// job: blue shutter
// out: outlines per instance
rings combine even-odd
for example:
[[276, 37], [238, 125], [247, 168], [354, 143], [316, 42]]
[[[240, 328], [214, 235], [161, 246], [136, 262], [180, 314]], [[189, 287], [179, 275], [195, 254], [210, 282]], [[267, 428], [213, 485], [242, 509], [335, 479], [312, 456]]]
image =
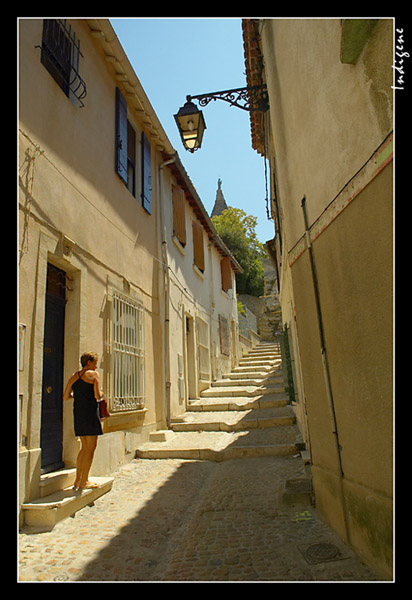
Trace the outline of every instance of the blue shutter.
[[142, 201], [143, 207], [150, 215], [152, 212], [152, 197], [151, 174], [151, 147], [150, 142], [144, 132], [142, 132]]
[[116, 127], [115, 150], [115, 169], [117, 173], [126, 184], [128, 180], [127, 159], [127, 103], [119, 88], [116, 87]]

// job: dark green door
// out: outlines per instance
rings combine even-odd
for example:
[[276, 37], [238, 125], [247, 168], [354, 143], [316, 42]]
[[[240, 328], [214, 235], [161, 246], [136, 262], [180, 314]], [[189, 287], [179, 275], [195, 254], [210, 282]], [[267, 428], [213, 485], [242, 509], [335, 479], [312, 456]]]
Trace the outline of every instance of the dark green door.
[[65, 308], [65, 272], [48, 264], [44, 337], [43, 367], [41, 428], [42, 472], [45, 473], [65, 467], [62, 459], [63, 451], [63, 384], [64, 330]]

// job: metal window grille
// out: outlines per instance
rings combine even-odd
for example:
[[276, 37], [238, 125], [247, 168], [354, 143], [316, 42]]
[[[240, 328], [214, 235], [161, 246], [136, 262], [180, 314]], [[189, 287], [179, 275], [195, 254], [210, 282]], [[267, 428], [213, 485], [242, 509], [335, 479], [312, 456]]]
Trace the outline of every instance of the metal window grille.
[[111, 311], [111, 358], [110, 381], [110, 408], [113, 413], [140, 409], [144, 407], [145, 400], [144, 391], [144, 313], [143, 306], [138, 302], [120, 292], [114, 291], [112, 296]]
[[79, 57], [83, 56], [80, 50], [80, 43], [75, 33], [65, 19], [44, 19], [41, 50], [41, 61], [67, 96], [73, 101], [79, 101], [80, 107], [84, 106], [83, 100], [87, 94], [85, 81], [80, 77], [79, 70]]
[[199, 364], [199, 373], [200, 379], [206, 380], [210, 379], [210, 361], [209, 338], [209, 329], [208, 324], [204, 320], [199, 317], [196, 318], [197, 331], [198, 358]]

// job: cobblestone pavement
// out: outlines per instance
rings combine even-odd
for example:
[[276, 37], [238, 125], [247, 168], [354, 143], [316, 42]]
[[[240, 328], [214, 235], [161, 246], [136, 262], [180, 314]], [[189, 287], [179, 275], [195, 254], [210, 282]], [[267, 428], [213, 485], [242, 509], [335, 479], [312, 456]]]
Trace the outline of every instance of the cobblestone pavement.
[[[312, 506], [284, 506], [280, 501], [281, 486], [285, 480], [305, 476], [302, 459], [287, 456], [232, 460], [221, 463], [179, 459], [147, 460], [137, 459], [115, 471], [112, 491], [98, 499], [92, 507], [86, 507], [74, 516], [57, 524], [51, 532], [35, 534], [27, 529], [19, 534], [19, 581], [49, 582], [126, 581], [181, 582], [312, 581], [381, 581], [322, 521]], [[318, 551], [313, 554], [303, 554], [308, 546]], [[332, 547], [337, 552], [332, 556], [328, 553]]]

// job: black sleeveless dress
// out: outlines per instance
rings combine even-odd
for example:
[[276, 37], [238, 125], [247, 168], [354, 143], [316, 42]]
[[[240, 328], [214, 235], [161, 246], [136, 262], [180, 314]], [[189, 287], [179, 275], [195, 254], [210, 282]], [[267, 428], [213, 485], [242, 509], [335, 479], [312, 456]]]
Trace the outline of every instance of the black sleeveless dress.
[[94, 387], [93, 383], [88, 383], [82, 380], [79, 373], [79, 379], [73, 383], [72, 387], [74, 398], [73, 413], [74, 411], [74, 428], [76, 436], [94, 436], [103, 434], [99, 414], [98, 403], [94, 395]]

